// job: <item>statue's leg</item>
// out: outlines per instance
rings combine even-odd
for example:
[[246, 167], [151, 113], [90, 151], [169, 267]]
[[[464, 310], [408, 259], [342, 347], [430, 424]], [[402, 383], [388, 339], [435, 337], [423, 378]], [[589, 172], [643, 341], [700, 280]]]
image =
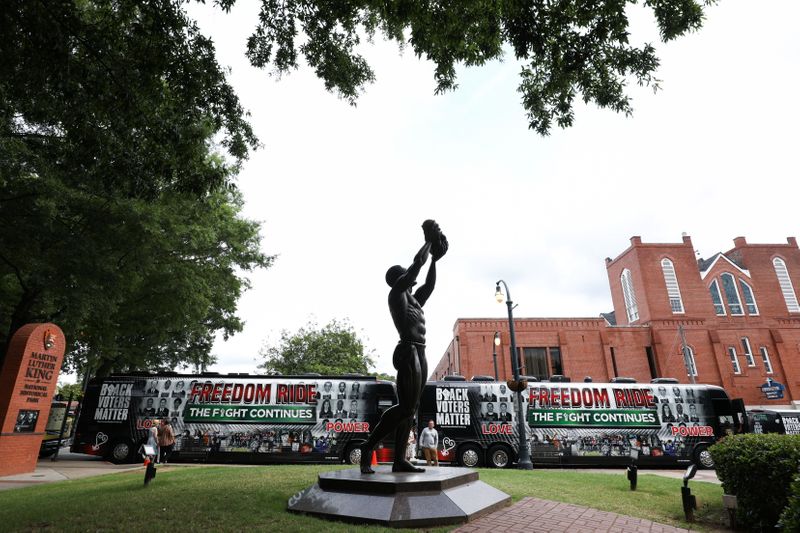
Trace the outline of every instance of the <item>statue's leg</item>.
[[419, 368], [419, 374], [420, 378], [419, 383], [419, 390], [415, 405], [415, 414], [418, 410], [418, 407], [421, 400], [422, 394], [427, 381], [428, 369], [424, 345], [417, 348], [417, 356]]
[[398, 427], [395, 436], [395, 457], [392, 470], [394, 472], [424, 472], [425, 468], [416, 467], [407, 460], [405, 456], [408, 443], [408, 439], [409, 433], [413, 424], [413, 419], [407, 419]]
[[424, 361], [424, 348], [419, 346], [413, 346], [413, 357], [410, 357], [408, 386], [404, 392], [406, 405], [409, 406], [406, 412], [408, 416], [398, 425], [395, 435], [395, 457], [393, 467], [393, 472], [424, 472], [423, 468], [414, 467], [406, 458], [405, 454], [408, 444], [408, 437], [418, 409], [422, 391], [425, 381], [425, 377], [419, 364], [420, 358], [418, 353], [422, 352]]
[[371, 432], [367, 440], [361, 447], [361, 458], [360, 467], [362, 474], [374, 473], [370, 465], [372, 453], [375, 446], [391, 433], [406, 419], [413, 415], [413, 409], [416, 392], [416, 384], [413, 379], [413, 369], [416, 365], [416, 353], [413, 345], [405, 344], [398, 344], [395, 350], [393, 358], [394, 365], [398, 372], [396, 385], [399, 403], [384, 411], [379, 421]]

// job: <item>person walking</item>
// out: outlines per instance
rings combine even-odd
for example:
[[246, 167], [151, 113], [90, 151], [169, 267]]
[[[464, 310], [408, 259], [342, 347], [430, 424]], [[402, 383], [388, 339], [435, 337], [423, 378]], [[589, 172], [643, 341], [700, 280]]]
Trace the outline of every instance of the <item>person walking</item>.
[[420, 433], [419, 444], [422, 448], [427, 466], [439, 466], [438, 457], [438, 433], [434, 428], [434, 421], [430, 420], [427, 427]]
[[[147, 430], [147, 435], [143, 440], [139, 450], [141, 454], [145, 459], [154, 464], [158, 462], [159, 456], [158, 434], [158, 430], [154, 425]], [[150, 451], [154, 453], [147, 453]], [[150, 450], [147, 450], [149, 446]]]
[[176, 442], [175, 435], [169, 420], [164, 419], [158, 429], [158, 443], [160, 451], [160, 462], [166, 464], [170, 456], [175, 443]]

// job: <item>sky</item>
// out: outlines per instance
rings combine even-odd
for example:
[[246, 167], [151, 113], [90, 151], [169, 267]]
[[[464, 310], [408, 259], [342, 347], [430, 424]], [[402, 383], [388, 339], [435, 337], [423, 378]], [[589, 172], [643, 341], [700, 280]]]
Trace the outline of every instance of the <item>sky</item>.
[[386, 268], [397, 263], [407, 267], [423, 242], [422, 221], [434, 217], [448, 238], [451, 251], [437, 264], [437, 288], [425, 307], [429, 366], [434, 367], [450, 342], [455, 321], [464, 317], [506, 317], [506, 307], [494, 299], [495, 281], [505, 279], [516, 304], [515, 317], [593, 317], [613, 309], [604, 260], [622, 253], [636, 234], [646, 242], [680, 242], [685, 231], [702, 258], [733, 247], [733, 237], [744, 236], [753, 243], [785, 243], [786, 236], [799, 236], [797, 205], [800, 46], [795, 23], [800, 19], [800, 1], [728, 1], [708, 8], [704, 29], [667, 44], [661, 43], [651, 14], [638, 6], [631, 11], [631, 42], [653, 42], [661, 59], [659, 93], [632, 84], [634, 115], [630, 117], [578, 103], [573, 127], [542, 137], [530, 130], [517, 90], [520, 66], [512, 56], [479, 68], [459, 68], [458, 90], [434, 96], [433, 64], [380, 39], [360, 49], [377, 74], [355, 107], [327, 92], [311, 70], [305, 67], [279, 78], [247, 64], [245, 41], [256, 25], [258, 2], [238, 2], [229, 15], [209, 4], [190, 4], [190, 13], [216, 45], [219, 63], [230, 68], [229, 80], [237, 93], [263, 146], [246, 161], [237, 182], [246, 199], [243, 216], [262, 222], [262, 250], [277, 257], [273, 267], [249, 274], [252, 287], [239, 300], [238, 313], [245, 322], [244, 331], [212, 347], [218, 363], [207, 370], [223, 372], [255, 372], [262, 346], [278, 342], [282, 330], [294, 331], [308, 323], [348, 319], [375, 357], [377, 371], [392, 372], [391, 355], [398, 338], [387, 308]]

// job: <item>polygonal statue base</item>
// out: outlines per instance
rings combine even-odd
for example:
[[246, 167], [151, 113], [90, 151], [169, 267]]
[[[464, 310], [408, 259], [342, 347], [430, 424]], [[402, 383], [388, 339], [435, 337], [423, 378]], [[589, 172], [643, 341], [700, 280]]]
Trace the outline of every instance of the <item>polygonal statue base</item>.
[[325, 518], [358, 523], [376, 523], [392, 527], [422, 527], [464, 523], [508, 504], [511, 500], [510, 496], [479, 480], [477, 472], [464, 468], [428, 467], [424, 473], [393, 473], [390, 466], [377, 466], [375, 474], [362, 475], [359, 469], [338, 470], [319, 474], [318, 483], [296, 494], [289, 500], [288, 509], [293, 512], [316, 515]]

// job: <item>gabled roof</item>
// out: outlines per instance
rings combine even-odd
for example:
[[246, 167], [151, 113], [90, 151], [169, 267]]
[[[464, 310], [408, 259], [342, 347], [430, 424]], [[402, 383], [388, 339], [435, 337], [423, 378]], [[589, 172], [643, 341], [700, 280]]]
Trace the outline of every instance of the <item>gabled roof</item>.
[[605, 319], [605, 321], [609, 324], [607, 325], [613, 326], [617, 325], [616, 319], [614, 310], [610, 312], [606, 313], [601, 313], [600, 316]]
[[701, 275], [701, 279], [705, 279], [707, 275], [720, 260], [724, 260], [749, 278], [751, 277], [749, 271], [735, 258], [729, 257], [722, 253], [716, 253], [708, 259], [698, 259], [698, 266]]

